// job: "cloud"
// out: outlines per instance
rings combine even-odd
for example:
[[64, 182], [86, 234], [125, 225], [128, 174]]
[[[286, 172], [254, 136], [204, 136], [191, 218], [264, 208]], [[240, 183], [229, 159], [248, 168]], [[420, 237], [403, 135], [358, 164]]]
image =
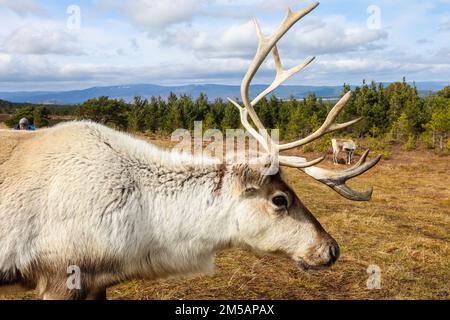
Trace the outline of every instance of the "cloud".
[[83, 51], [77, 46], [77, 38], [75, 35], [59, 29], [45, 29], [41, 30], [29, 27], [22, 27], [12, 32], [4, 41], [2, 46], [2, 50], [7, 53], [22, 54], [33, 54], [40, 55], [49, 54], [72, 55], [82, 55]]
[[0, 6], [8, 9], [12, 11], [21, 16], [26, 16], [32, 14], [37, 14], [39, 15], [44, 13], [45, 11], [42, 7], [32, 0], [0, 0]]
[[[295, 11], [306, 5], [293, 0], [251, 0], [243, 2], [236, 0], [180, 0], [176, 1], [156, 0], [113, 0], [79, 1], [84, 13], [82, 28], [77, 34], [66, 32], [64, 3], [50, 8], [48, 2], [0, 0], [1, 5], [7, 5], [7, 10], [0, 10], [0, 18], [3, 27], [0, 31], [0, 87], [5, 88], [46, 88], [61, 88], [87, 87], [94, 85], [137, 83], [183, 84], [190, 83], [239, 83], [256, 51], [258, 40], [250, 16], [259, 17], [264, 34], [268, 36], [276, 29], [283, 18], [287, 4], [292, 4]], [[450, 53], [446, 40], [448, 21], [444, 8], [426, 9], [418, 0], [411, 2], [404, 0], [399, 4], [386, 2], [383, 6], [383, 29], [371, 30], [366, 27], [367, 14], [364, 6], [355, 5], [356, 0], [344, 5], [332, 0], [295, 25], [279, 43], [281, 59], [286, 68], [298, 64], [308, 56], [316, 55], [318, 60], [288, 83], [340, 84], [344, 82], [359, 83], [362, 78], [384, 81], [401, 79], [403, 75], [418, 81], [447, 79], [450, 72]], [[270, 56], [256, 75], [254, 83], [269, 83], [274, 79], [274, 61]], [[43, 16], [34, 16], [41, 10], [36, 3], [49, 11]], [[329, 12], [336, 12], [344, 15], [333, 15]], [[354, 6], [355, 10], [346, 10]]]
[[[316, 55], [344, 53], [349, 52], [373, 50], [382, 48], [380, 41], [387, 39], [388, 35], [386, 31], [368, 29], [364, 26], [356, 26], [349, 23], [342, 17], [326, 17], [321, 20], [314, 20], [292, 30], [280, 41], [280, 48], [288, 49], [289, 57], [305, 56], [305, 54]], [[198, 58], [224, 58], [237, 57], [249, 59], [254, 56], [257, 46], [257, 38], [254, 25], [251, 21], [242, 24], [234, 25], [223, 29], [180, 28], [160, 36], [161, 44], [168, 46], [178, 46], [185, 49], [191, 49]], [[267, 37], [278, 27], [274, 25], [262, 28]]]
[[5, 83], [22, 83], [25, 87], [27, 83], [40, 82], [56, 83], [62, 81], [82, 82], [84, 86], [99, 84], [140, 83], [156, 83], [180, 81], [185, 82], [207, 82], [241, 77], [246, 64], [242, 62], [230, 60], [220, 64], [212, 60], [201, 64], [188, 62], [169, 63], [154, 65], [136, 65], [99, 63], [56, 63], [43, 56], [16, 56], [8, 54], [0, 54], [0, 81], [4, 87]]
[[439, 24], [438, 29], [439, 31], [444, 32], [450, 31], [450, 17], [444, 17]]
[[288, 37], [287, 41], [285, 41], [290, 49], [294, 49], [298, 52], [315, 55], [326, 54], [332, 54], [368, 50], [372, 50], [382, 48], [379, 42], [388, 38], [388, 33], [381, 29], [369, 29], [365, 26], [354, 25], [347, 22], [343, 17], [338, 16], [336, 17], [330, 17], [301, 26], [293, 32], [293, 35]]
[[198, 58], [204, 58], [208, 59], [213, 58], [250, 58], [255, 52], [257, 45], [257, 38], [253, 23], [248, 22], [243, 24], [233, 25], [227, 28], [218, 30], [202, 30], [191, 28], [182, 28], [168, 32], [160, 37], [161, 44], [168, 46], [177, 46], [188, 50], [192, 50]]
[[434, 55], [432, 57], [435, 61], [446, 62], [450, 63], [450, 46], [446, 46], [448, 47], [443, 47], [436, 50]]
[[[97, 85], [106, 85], [136, 83], [181, 84], [190, 83], [239, 83], [248, 66], [248, 61], [241, 59], [217, 59], [186, 61], [178, 61], [153, 65], [98, 63], [56, 63], [43, 56], [16, 56], [5, 54], [0, 54], [0, 81], [3, 87], [13, 83], [20, 84], [21, 88], [32, 88], [37, 83], [46, 83], [51, 86], [60, 85], [65, 82], [76, 83], [85, 87]], [[395, 60], [386, 59], [383, 55], [366, 57], [346, 57], [342, 58], [322, 57], [289, 83], [318, 84], [359, 83], [363, 78], [381, 81], [398, 80], [404, 75], [410, 79], [421, 80], [442, 80], [443, 75], [450, 73], [450, 63], [437, 62], [430, 60], [422, 60], [410, 58]], [[273, 79], [274, 71], [265, 64], [258, 73], [254, 83], [268, 83]]]
[[426, 38], [419, 38], [421, 39], [417, 39], [416, 42], [416, 43], [421, 44], [433, 43], [434, 41], [430, 39]]
[[135, 51], [138, 51], [140, 48], [138, 41], [136, 38], [132, 38], [130, 41], [131, 48]]
[[169, 1], [165, 0], [101, 0], [97, 2], [97, 8], [101, 11], [109, 11], [113, 10], [125, 17], [135, 26], [141, 30], [147, 32], [152, 36], [173, 25], [191, 22], [195, 14], [199, 13], [201, 9], [206, 2], [205, 0], [173, 0]]
[[399, 60], [387, 59], [384, 57], [361, 57], [359, 58], [324, 59], [317, 62], [316, 70], [313, 72], [319, 71], [319, 74], [327, 76], [334, 74], [341, 74], [349, 78], [349, 82], [353, 79], [373, 79], [378, 81], [399, 78], [404, 75], [412, 79], [424, 79], [423, 76], [426, 75], [425, 79], [429, 80], [437, 77], [438, 78], [450, 71], [450, 63], [443, 63], [424, 60], [419, 60], [411, 63], [412, 59]]

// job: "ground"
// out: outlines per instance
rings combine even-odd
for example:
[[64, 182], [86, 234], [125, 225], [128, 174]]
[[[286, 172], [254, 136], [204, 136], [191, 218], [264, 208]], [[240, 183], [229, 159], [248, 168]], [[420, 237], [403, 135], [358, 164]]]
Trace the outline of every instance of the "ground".
[[[297, 169], [288, 169], [288, 177], [297, 194], [330, 234], [337, 240], [341, 248], [341, 257], [332, 268], [312, 274], [301, 272], [291, 260], [271, 257], [258, 257], [251, 253], [235, 249], [220, 253], [217, 257], [215, 274], [185, 279], [174, 279], [155, 281], [133, 281], [108, 289], [108, 299], [450, 299], [450, 162], [448, 156], [439, 156], [428, 150], [406, 152], [395, 146], [390, 159], [382, 160], [375, 168], [349, 183], [357, 190], [366, 190], [370, 185], [374, 187], [373, 199], [369, 202], [354, 202], [344, 199], [327, 187], [307, 177]], [[371, 275], [366, 270], [379, 267], [381, 278], [381, 289], [368, 289], [367, 282]], [[8, 298], [33, 299], [37, 296], [32, 293]], [[329, 156], [325, 166], [333, 167]], [[167, 145], [166, 141], [157, 140], [156, 144]], [[313, 153], [307, 156], [312, 159]]]

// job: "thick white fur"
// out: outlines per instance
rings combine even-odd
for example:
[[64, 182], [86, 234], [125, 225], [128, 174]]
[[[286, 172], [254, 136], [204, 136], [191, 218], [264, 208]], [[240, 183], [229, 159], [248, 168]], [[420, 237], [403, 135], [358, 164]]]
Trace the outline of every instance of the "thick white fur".
[[78, 265], [87, 276], [83, 279], [88, 287], [102, 288], [132, 278], [158, 278], [172, 275], [211, 272], [213, 265], [214, 254], [219, 250], [235, 245], [249, 246], [259, 250], [273, 252], [282, 251], [289, 257], [300, 257], [318, 243], [319, 235], [325, 234], [316, 220], [308, 215], [299, 220], [294, 216], [277, 217], [261, 214], [263, 205], [257, 196], [244, 201], [236, 191], [235, 166], [224, 167], [215, 159], [195, 158], [191, 156], [163, 150], [125, 134], [91, 122], [74, 122], [32, 133], [15, 133], [0, 130], [0, 152], [4, 152], [0, 162], [0, 274], [13, 276], [19, 274], [33, 280], [43, 294], [51, 285], [52, 279], [65, 280], [67, 265]]

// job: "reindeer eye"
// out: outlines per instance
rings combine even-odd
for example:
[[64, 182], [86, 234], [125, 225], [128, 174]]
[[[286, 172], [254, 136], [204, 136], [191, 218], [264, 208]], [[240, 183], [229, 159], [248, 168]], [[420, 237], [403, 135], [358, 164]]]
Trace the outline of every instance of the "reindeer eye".
[[286, 196], [284, 195], [278, 195], [272, 198], [272, 202], [276, 207], [283, 208], [281, 207], [287, 208], [288, 204], [288, 200]]

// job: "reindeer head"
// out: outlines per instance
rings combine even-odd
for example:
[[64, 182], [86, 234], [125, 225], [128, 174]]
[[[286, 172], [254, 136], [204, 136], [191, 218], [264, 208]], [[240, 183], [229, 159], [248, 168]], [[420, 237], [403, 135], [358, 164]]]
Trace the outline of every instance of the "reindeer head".
[[329, 266], [335, 262], [339, 255], [339, 248], [336, 242], [322, 227], [312, 214], [302, 203], [293, 190], [285, 180], [282, 170], [272, 175], [267, 175], [264, 171], [268, 168], [242, 164], [233, 166], [233, 186], [236, 206], [234, 211], [233, 228], [237, 230], [238, 245], [256, 252], [270, 254], [294, 259], [303, 270], [314, 270]]
[[[285, 181], [282, 171], [277, 170], [275, 174], [268, 174], [267, 165], [257, 166], [238, 164], [233, 167], [236, 195], [240, 199], [237, 206], [235, 221], [240, 244], [255, 250], [287, 256], [297, 261], [300, 267], [306, 270], [317, 269], [333, 264], [339, 256], [339, 248], [335, 240], [326, 232]], [[242, 126], [259, 142], [271, 164], [297, 168], [313, 178], [327, 185], [347, 199], [358, 201], [368, 201], [371, 197], [373, 191], [359, 192], [351, 189], [345, 184], [347, 180], [363, 173], [378, 163], [380, 156], [366, 162], [368, 150], [363, 154], [358, 162], [351, 168], [341, 172], [331, 171], [314, 166], [324, 160], [325, 156], [308, 162], [305, 158], [281, 155], [282, 151], [302, 146], [315, 140], [327, 133], [348, 127], [361, 119], [356, 119], [342, 124], [336, 123], [336, 118], [351, 96], [350, 92], [344, 95], [329, 113], [323, 124], [319, 129], [308, 136], [299, 140], [285, 144], [279, 144], [272, 140], [255, 112], [254, 107], [262, 98], [274, 90], [289, 78], [301, 70], [314, 60], [314, 58], [288, 70], [283, 69], [276, 45], [285, 33], [299, 20], [318, 6], [318, 2], [296, 13], [290, 10], [279, 28], [268, 39], [264, 36], [256, 20], [254, 20], [259, 40], [259, 44], [255, 57], [242, 81], [241, 90], [243, 107], [233, 100], [228, 100], [239, 109]], [[276, 78], [270, 86], [250, 102], [249, 89], [252, 79], [271, 50], [273, 54], [276, 68]], [[248, 122], [249, 115], [256, 128]]]

